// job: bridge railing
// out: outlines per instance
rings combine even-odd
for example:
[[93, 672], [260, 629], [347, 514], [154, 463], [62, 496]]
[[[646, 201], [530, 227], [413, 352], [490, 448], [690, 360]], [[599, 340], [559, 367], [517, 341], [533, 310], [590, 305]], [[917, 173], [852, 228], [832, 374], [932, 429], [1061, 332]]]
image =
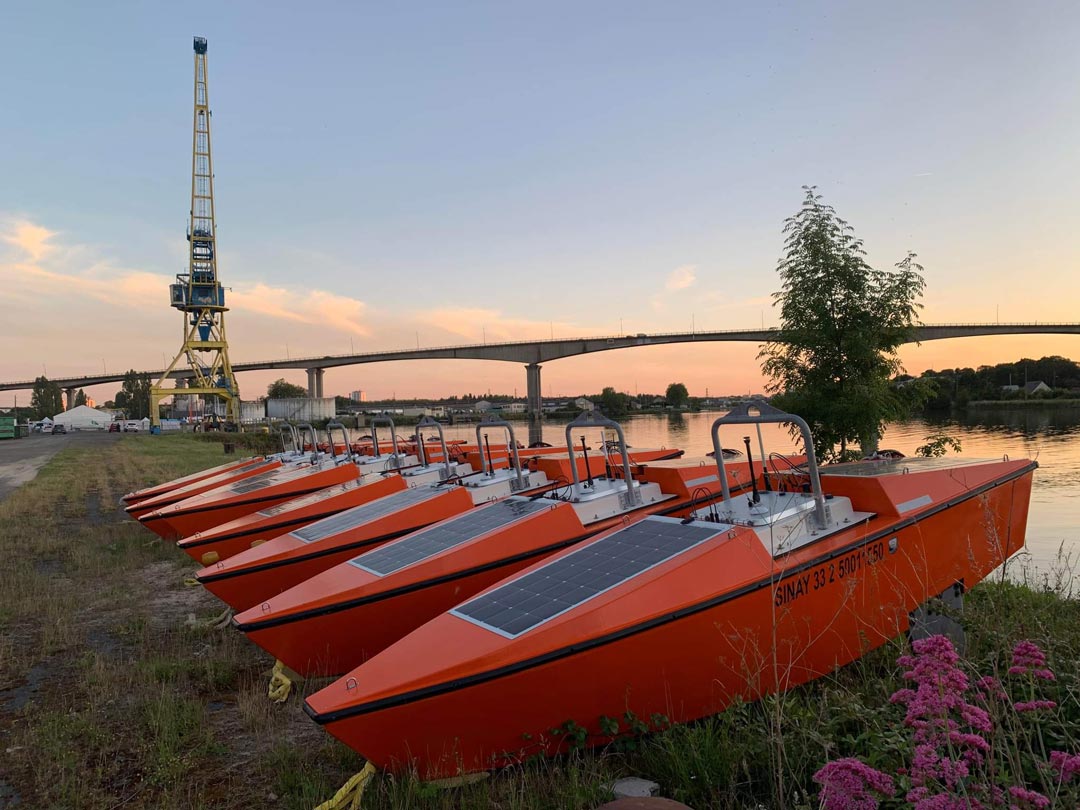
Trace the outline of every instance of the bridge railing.
[[[571, 342], [587, 342], [682, 337], [700, 338], [710, 336], [758, 334], [780, 332], [779, 327], [720, 330], [704, 330], [608, 335], [575, 336], [507, 341], [486, 342], [479, 344], [460, 344], [391, 350], [337, 354], [233, 363], [233, 370], [240, 371], [295, 365], [302, 368], [305, 364], [354, 358], [407, 356], [419, 353], [484, 348], [516, 347], [528, 345], [550, 345]], [[972, 322], [968, 323], [949, 323], [919, 324], [920, 329], [961, 328], [1022, 328], [1039, 327], [1048, 329], [1057, 328], [1080, 328], [1080, 323], [1068, 322], [1009, 322], [983, 323]], [[82, 384], [101, 384], [105, 382], [122, 380], [126, 373], [117, 375], [97, 374], [60, 378], [53, 381], [64, 387], [72, 387]], [[0, 382], [0, 385], [10, 388], [33, 388], [34, 380]], [[163, 370], [138, 372], [152, 378], [161, 376]], [[177, 376], [183, 376], [182, 370]]]

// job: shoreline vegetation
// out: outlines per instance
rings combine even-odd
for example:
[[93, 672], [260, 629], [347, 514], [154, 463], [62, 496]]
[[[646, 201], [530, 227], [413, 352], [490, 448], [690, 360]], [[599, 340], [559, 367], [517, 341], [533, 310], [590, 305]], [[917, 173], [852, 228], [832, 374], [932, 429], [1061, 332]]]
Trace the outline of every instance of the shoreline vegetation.
[[[0, 503], [0, 736], [0, 805], [101, 810], [112, 808], [314, 808], [364, 765], [361, 758], [307, 720], [301, 700], [328, 680], [300, 682], [288, 702], [274, 706], [265, 694], [273, 660], [233, 629], [211, 626], [222, 605], [201, 589], [183, 585], [194, 564], [183, 553], [124, 518], [117, 499], [131, 489], [221, 463], [221, 445], [178, 436], [87, 437], [54, 457], [34, 480]], [[915, 788], [917, 741], [905, 724], [914, 703], [892, 697], [919, 684], [904, 672], [923, 672], [907, 643], [898, 639], [824, 679], [760, 701], [739, 703], [707, 721], [668, 728], [663, 718], [571, 718], [555, 733], [601, 745], [498, 772], [475, 784], [443, 790], [408, 777], [376, 776], [362, 801], [366, 808], [480, 808], [590, 810], [610, 798], [604, 785], [622, 775], [639, 775], [660, 783], [662, 795], [696, 808], [875, 806], [834, 804], [842, 787], [893, 788], [883, 807], [918, 806], [906, 796]], [[1035, 575], [1014, 558], [1009, 577], [998, 576], [970, 590], [960, 621], [966, 630], [966, 651], [946, 664], [973, 685], [993, 676], [1015, 701], [990, 711], [994, 730], [977, 732], [989, 747], [980, 767], [956, 783], [970, 790], [1002, 790], [1017, 807], [1076, 806], [1080, 712], [1080, 602], [1073, 598], [1071, 561], [1064, 557], [1058, 570]], [[1045, 658], [1043, 667], [1011, 675], [1018, 644], [1031, 642]], [[1049, 796], [1047, 806], [1031, 795], [1018, 799], [1012, 788]], [[992, 785], [972, 781], [993, 764]], [[948, 651], [928, 651], [942, 665]], [[1052, 670], [1053, 681], [1033, 673]]]

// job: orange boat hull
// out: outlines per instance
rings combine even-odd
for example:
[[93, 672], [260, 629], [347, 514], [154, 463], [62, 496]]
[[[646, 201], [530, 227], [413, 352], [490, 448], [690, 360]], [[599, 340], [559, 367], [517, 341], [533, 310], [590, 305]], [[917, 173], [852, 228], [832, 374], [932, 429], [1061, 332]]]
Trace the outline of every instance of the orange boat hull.
[[[472, 508], [472, 500], [464, 489], [456, 487], [437, 492], [420, 504], [407, 505], [307, 543], [294, 537], [291, 532], [203, 569], [196, 574], [196, 579], [209, 591], [236, 610], [246, 610], [329, 568], [409, 532]], [[398, 492], [356, 508], [378, 510], [390, 499], [411, 493]], [[318, 522], [306, 528], [318, 528]], [[343, 513], [327, 520], [344, 517]]]
[[[180, 487], [170, 489], [158, 495], [141, 500], [125, 508], [125, 512], [131, 517], [140, 521], [144, 516], [182, 501], [193, 496], [282, 468], [282, 462], [277, 459], [264, 459], [260, 461], [255, 461], [213, 476], [186, 484]], [[164, 537], [168, 536], [167, 529], [164, 534], [158, 534]]]
[[342, 511], [405, 489], [405, 481], [398, 475], [389, 475], [373, 480], [353, 480], [271, 506], [184, 538], [177, 545], [193, 559], [206, 565], [226, 559], [264, 542]]
[[[640, 469], [640, 477], [660, 484], [662, 492], [675, 496], [621, 515], [584, 526], [568, 503], [555, 502], [545, 511], [473, 538], [443, 553], [382, 577], [358, 567], [363, 557], [337, 565], [235, 617], [234, 624], [267, 651], [303, 676], [339, 674], [354, 668], [438, 614], [470, 596], [552, 554], [610, 528], [654, 514], [688, 515], [695, 495], [699, 504], [707, 501], [708, 494], [720, 492], [714, 466], [706, 468], [712, 480], [702, 481], [701, 468], [689, 464]], [[747, 463], [728, 466], [729, 485], [738, 490], [738, 481], [747, 479]], [[436, 527], [454, 528], [452, 519]], [[411, 538], [406, 537], [394, 543], [407, 544]]]
[[[735, 699], [751, 700], [823, 676], [906, 631], [910, 612], [928, 598], [960, 583], [969, 588], [1023, 546], [1033, 467], [1029, 462], [998, 462], [990, 479], [971, 469], [950, 479], [950, 472], [898, 476], [884, 484], [851, 479], [835, 484], [877, 502], [877, 516], [775, 558], [753, 529], [697, 520], [692, 524], [711, 536], [700, 544], [527, 631], [508, 637], [452, 613], [442, 614], [335, 683], [308, 698], [305, 710], [331, 733], [384, 770], [399, 771], [415, 767], [423, 779], [497, 767], [565, 749], [570, 741], [553, 730], [571, 721], [585, 729], [591, 744], [608, 741], [601, 720], [633, 714], [644, 721], [685, 722], [720, 712]], [[531, 568], [522, 577], [629, 529], [612, 531]]]
[[245, 465], [263, 460], [262, 456], [257, 456], [236, 460], [145, 488], [124, 495], [121, 500], [125, 506], [130, 506], [140, 501], [160, 495], [171, 490], [234, 470]]
[[276, 472], [259, 484], [239, 482], [204, 492], [142, 516], [139, 521], [168, 539], [180, 539], [284, 502], [338, 484], [356, 479], [360, 472], [355, 464], [346, 463], [306, 467]]

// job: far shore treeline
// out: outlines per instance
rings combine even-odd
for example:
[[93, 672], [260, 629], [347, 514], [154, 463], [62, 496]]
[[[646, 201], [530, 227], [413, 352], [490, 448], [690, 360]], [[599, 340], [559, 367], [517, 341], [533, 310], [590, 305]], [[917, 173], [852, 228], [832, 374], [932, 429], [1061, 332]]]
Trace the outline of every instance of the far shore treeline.
[[1072, 399], [1080, 399], [1080, 363], [1060, 356], [1047, 356], [1037, 360], [1026, 358], [1010, 363], [938, 370], [927, 370], [917, 377], [903, 375], [897, 378], [897, 384], [902, 386], [914, 380], [922, 381], [931, 387], [931, 395], [923, 407], [928, 411], [938, 411], [964, 407], [973, 402], [1009, 402]]

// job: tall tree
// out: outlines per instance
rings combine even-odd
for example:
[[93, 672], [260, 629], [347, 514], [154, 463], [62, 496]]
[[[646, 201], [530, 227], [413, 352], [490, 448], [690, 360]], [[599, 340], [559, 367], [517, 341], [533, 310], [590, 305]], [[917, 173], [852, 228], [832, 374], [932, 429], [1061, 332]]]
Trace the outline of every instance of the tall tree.
[[612, 387], [605, 387], [602, 392], [599, 398], [599, 404], [602, 411], [606, 416], [613, 419], [617, 419], [625, 416], [628, 411], [629, 405], [629, 397], [625, 394], [618, 392]]
[[308, 395], [307, 388], [287, 382], [284, 378], [280, 378], [268, 386], [267, 391], [267, 397], [272, 399], [289, 398], [306, 398]]
[[79, 389], [74, 398], [74, 403], [72, 407], [76, 407], [88, 404], [87, 403], [87, 397], [83, 389]]
[[126, 373], [122, 384], [122, 389], [118, 391], [114, 399], [116, 407], [124, 410], [129, 419], [140, 419], [148, 417], [150, 413], [150, 395], [151, 383], [149, 375], [141, 374], [132, 369]]
[[825, 462], [855, 456], [852, 445], [859, 445], [865, 453], [873, 451], [886, 421], [907, 415], [929, 393], [891, 385], [891, 378], [903, 370], [896, 349], [913, 338], [925, 283], [914, 253], [910, 253], [891, 270], [875, 270], [865, 260], [863, 246], [851, 227], [810, 187], [806, 187], [801, 210], [784, 222], [785, 252], [777, 267], [783, 286], [773, 297], [782, 314], [778, 339], [765, 345], [759, 354], [770, 392], [777, 393], [776, 405], [804, 417], [813, 430], [815, 450]]
[[39, 376], [35, 381], [32, 391], [31, 404], [35, 419], [40, 420], [48, 417], [50, 418], [64, 411], [62, 393], [58, 384], [50, 381], [44, 376]]
[[665, 398], [670, 406], [677, 408], [685, 407], [688, 402], [689, 398], [688, 390], [684, 384], [677, 382], [673, 382], [667, 386]]

